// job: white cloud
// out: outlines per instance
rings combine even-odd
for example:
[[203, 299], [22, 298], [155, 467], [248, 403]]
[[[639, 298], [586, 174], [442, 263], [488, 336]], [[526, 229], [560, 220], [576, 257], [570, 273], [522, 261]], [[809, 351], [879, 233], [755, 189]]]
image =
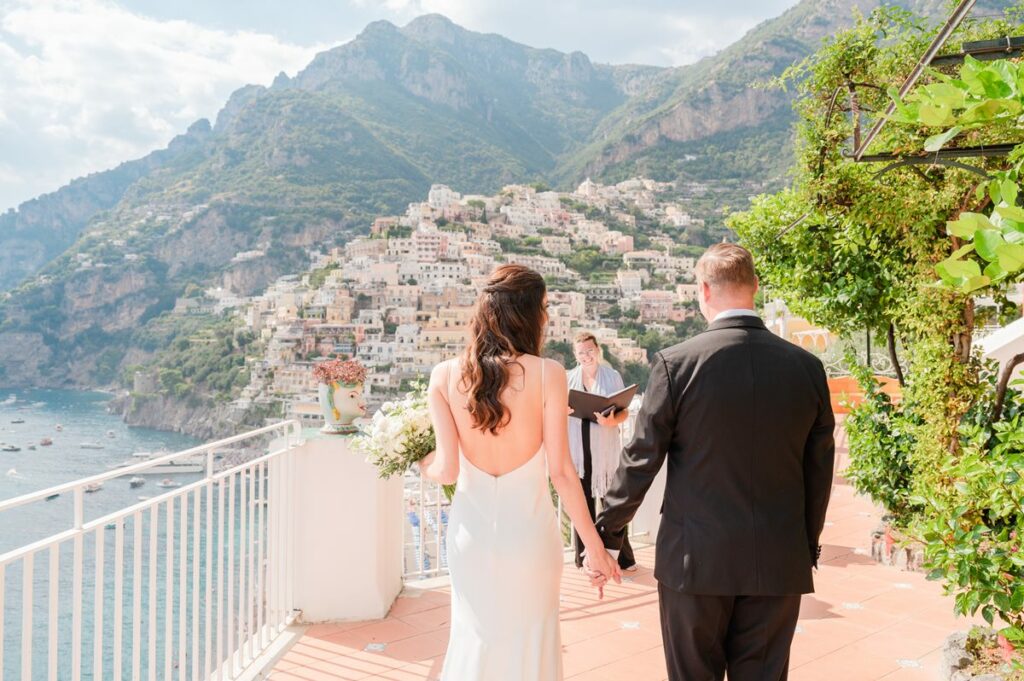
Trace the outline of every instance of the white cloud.
[[580, 50], [599, 63], [632, 63], [672, 66], [690, 64], [739, 40], [750, 28], [796, 4], [797, 0], [721, 0], [714, 2], [687, 0], [634, 0], [628, 3], [617, 0], [519, 0], [515, 2], [476, 0], [349, 0], [356, 7], [375, 9], [400, 25], [423, 13], [441, 13], [456, 23], [472, 30], [498, 33], [518, 42], [537, 47], [552, 47], [566, 52]]
[[28, 0], [0, 5], [0, 168], [17, 169], [17, 173], [5, 172], [0, 189], [0, 211], [46, 191], [51, 191], [75, 177], [111, 167], [161, 147], [199, 117], [213, 117], [233, 90], [247, 83], [268, 83], [279, 71], [294, 72], [306, 65], [323, 46], [305, 46], [286, 43], [266, 33], [215, 30], [180, 20], [159, 21], [134, 13], [105, 0]]

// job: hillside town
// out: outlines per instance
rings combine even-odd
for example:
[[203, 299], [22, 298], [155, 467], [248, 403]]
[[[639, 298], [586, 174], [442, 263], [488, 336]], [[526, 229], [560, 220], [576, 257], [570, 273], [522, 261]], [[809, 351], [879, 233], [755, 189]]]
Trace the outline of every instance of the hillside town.
[[[505, 262], [524, 264], [542, 273], [549, 283], [549, 343], [569, 343], [580, 328], [594, 331], [614, 361], [623, 366], [648, 364], [648, 350], [637, 341], [636, 329], [674, 339], [680, 324], [697, 316], [693, 271], [699, 247], [680, 247], [672, 234], [703, 223], [686, 212], [683, 200], [663, 200], [673, 186], [641, 178], [605, 186], [586, 180], [573, 192], [561, 193], [520, 185], [507, 185], [496, 196], [462, 195], [443, 185], [432, 186], [425, 202], [410, 204], [404, 215], [376, 218], [370, 234], [327, 252], [315, 253], [309, 273], [281, 277], [261, 295], [245, 299], [222, 289], [207, 290], [205, 298], [180, 298], [178, 314], [220, 312], [234, 307], [251, 333], [264, 342], [265, 356], [250, 359], [250, 380], [233, 406], [244, 410], [253, 404], [283, 402], [285, 416], [316, 420], [314, 363], [326, 357], [356, 357], [368, 368], [367, 389], [371, 407], [428, 373], [432, 366], [462, 350], [467, 326], [479, 288], [496, 265]], [[636, 230], [638, 218], [664, 227], [665, 231]], [[623, 332], [623, 321], [634, 333]]]

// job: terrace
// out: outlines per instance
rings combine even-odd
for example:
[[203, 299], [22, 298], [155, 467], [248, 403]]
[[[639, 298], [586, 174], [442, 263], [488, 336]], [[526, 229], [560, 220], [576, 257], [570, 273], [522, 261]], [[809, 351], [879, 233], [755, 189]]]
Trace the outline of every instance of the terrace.
[[[316, 680], [351, 679], [433, 680], [439, 676], [447, 641], [449, 588], [442, 551], [445, 514], [435, 487], [414, 479], [378, 481], [367, 464], [342, 452], [343, 440], [319, 437], [288, 422], [0, 503], [0, 514], [62, 492], [74, 498], [70, 529], [0, 556], [0, 641], [0, 677], [14, 679], [151, 678]], [[879, 522], [879, 511], [837, 477], [824, 538], [825, 548], [815, 594], [805, 597], [793, 650], [791, 679], [941, 679], [942, 643], [950, 632], [969, 624], [952, 615], [952, 603], [922, 575], [876, 564], [869, 556], [870, 533]], [[598, 600], [584, 578], [567, 563], [562, 577], [562, 625], [565, 667], [569, 680], [664, 679], [652, 546], [645, 536], [645, 520], [638, 518], [633, 527], [641, 569]], [[89, 519], [83, 494], [88, 485], [143, 472], [146, 468], [182, 458], [207, 461], [202, 479], [102, 517]], [[224, 470], [215, 470], [213, 452], [243, 441], [265, 442], [265, 455]], [[74, 563], [70, 582], [59, 577], [62, 560]], [[343, 505], [363, 512], [337, 514]], [[840, 428], [840, 471], [845, 452]]]

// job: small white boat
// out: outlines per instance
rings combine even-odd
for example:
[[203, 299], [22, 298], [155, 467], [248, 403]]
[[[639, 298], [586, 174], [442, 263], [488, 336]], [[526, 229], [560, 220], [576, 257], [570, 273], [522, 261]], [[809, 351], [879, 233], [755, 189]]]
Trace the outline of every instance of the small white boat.
[[49, 446], [53, 444], [53, 440], [51, 438], [45, 437], [43, 438], [42, 438], [40, 442], [40, 446]]
[[63, 429], [63, 427], [60, 423], [56, 424], [55, 429], [58, 431], [62, 431]]
[[6, 472], [6, 476], [10, 478], [21, 478], [20, 474], [19, 474], [15, 468], [11, 468]]
[[157, 465], [142, 471], [143, 474], [155, 475], [160, 474], [184, 474], [199, 473], [204, 471], [204, 465], [199, 463], [184, 463], [168, 462], [168, 463]]
[[109, 438], [113, 438], [115, 437], [115, 433], [113, 430], [109, 430], [106, 432], [106, 436]]
[[83, 491], [86, 493], [94, 493], [102, 489], [104, 483], [98, 482], [100, 483], [93, 483], [86, 486]]
[[145, 501], [151, 499], [151, 497], [146, 495], [138, 495], [137, 500], [141, 501]]
[[173, 488], [180, 487], [181, 483], [175, 481], [169, 478], [164, 478], [158, 485], [159, 487], [164, 488]]
[[0, 451], [13, 452], [21, 451], [20, 447], [12, 444], [5, 444], [0, 447]]
[[139, 487], [145, 484], [146, 479], [138, 476], [133, 476], [129, 481], [130, 487], [135, 488]]
[[104, 449], [104, 445], [98, 443], [88, 442], [84, 442], [80, 444], [80, 448], [87, 449], [94, 449], [98, 450], [100, 449]]
[[26, 423], [24, 419], [19, 418], [11, 420], [12, 425], [13, 424], [21, 424]]

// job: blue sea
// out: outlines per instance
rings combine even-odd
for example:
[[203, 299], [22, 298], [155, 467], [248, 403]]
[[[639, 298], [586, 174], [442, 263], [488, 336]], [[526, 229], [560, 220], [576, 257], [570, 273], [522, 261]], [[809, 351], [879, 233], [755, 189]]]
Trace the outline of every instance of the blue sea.
[[[139, 452], [180, 451], [198, 444], [193, 438], [178, 434], [126, 426], [119, 418], [106, 412], [107, 393], [48, 390], [0, 389], [0, 448], [10, 444], [21, 451], [0, 451], [0, 497], [6, 499], [103, 472]], [[73, 527], [71, 493], [49, 501], [40, 501], [0, 514], [0, 554]], [[2, 679], [21, 679], [21, 643], [28, 632], [22, 631], [24, 565], [19, 561], [7, 567], [5, 579], [4, 635], [0, 652], [3, 668]], [[48, 679], [46, 649], [48, 626], [49, 553], [45, 550], [35, 556], [33, 578], [32, 679]], [[139, 502], [139, 496], [156, 496], [164, 490], [155, 486], [162, 476], [148, 476], [143, 487], [131, 488], [126, 477], [108, 480], [98, 492], [85, 495], [86, 522]], [[61, 545], [58, 569], [60, 590], [58, 679], [70, 678], [70, 594], [72, 582], [71, 541]], [[94, 607], [96, 533], [83, 541], [83, 678], [92, 678], [92, 626]], [[123, 592], [125, 619], [124, 679], [131, 676], [130, 658], [131, 572], [135, 555], [132, 539], [133, 529], [131, 518], [124, 523], [125, 551], [123, 565], [126, 584]], [[105, 530], [105, 583], [112, 583], [114, 564], [114, 530]], [[112, 589], [105, 589], [105, 643], [112, 641], [114, 600]], [[165, 615], [177, 616], [179, 603], [175, 597], [169, 605], [165, 593], [157, 594], [161, 634]], [[145, 513], [140, 523], [144, 539], [139, 557], [145, 576], [150, 560], [145, 550], [152, 518]], [[161, 548], [165, 544], [166, 518], [158, 515], [157, 526]], [[174, 475], [183, 485], [201, 478], [200, 473]], [[107, 656], [102, 677], [112, 678], [112, 655]], [[158, 644], [159, 678], [163, 678], [163, 640]], [[159, 584], [164, 584], [164, 559], [158, 554]], [[144, 613], [150, 610], [143, 580]], [[148, 665], [147, 651], [143, 649], [143, 676]], [[43, 438], [52, 439], [52, 446], [41, 446]], [[201, 536], [200, 551], [205, 550], [206, 536]], [[82, 448], [83, 443], [98, 445], [103, 448]], [[175, 543], [181, 537], [176, 526]], [[195, 508], [188, 508], [190, 519]]]
[[[105, 393], [46, 390], [13, 390], [0, 388], [0, 449], [5, 443], [19, 447], [19, 452], [0, 451], [0, 499], [7, 499], [106, 471], [110, 467], [131, 458], [134, 452], [180, 451], [196, 445], [198, 441], [186, 435], [126, 426], [118, 416], [107, 413], [106, 404], [111, 396]], [[40, 502], [0, 514], [0, 554], [68, 528], [72, 518], [71, 496], [66, 495], [49, 502]], [[139, 495], [157, 495], [156, 479], [151, 479], [141, 488], [133, 489], [122, 479], [108, 481], [102, 490], [85, 496], [86, 521], [135, 503]], [[199, 479], [199, 475], [180, 475], [175, 478], [184, 483]], [[81, 443], [99, 444], [103, 449], [82, 449]], [[53, 445], [40, 446], [42, 438], [51, 438]]]

